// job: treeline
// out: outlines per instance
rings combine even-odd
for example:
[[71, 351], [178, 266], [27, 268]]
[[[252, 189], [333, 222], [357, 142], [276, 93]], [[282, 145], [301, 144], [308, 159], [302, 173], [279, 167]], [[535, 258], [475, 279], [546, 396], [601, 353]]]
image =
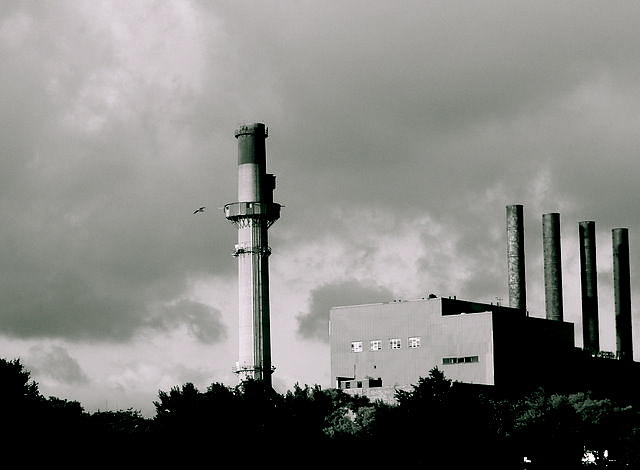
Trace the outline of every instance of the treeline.
[[621, 401], [588, 393], [554, 394], [540, 390], [520, 396], [499, 397], [490, 389], [484, 390], [452, 382], [436, 367], [408, 391], [396, 391], [397, 403], [392, 405], [345, 393], [339, 390], [297, 385], [285, 394], [280, 394], [256, 381], [247, 381], [233, 388], [215, 382], [202, 392], [190, 382], [159, 393], [154, 418], [147, 418], [135, 410], [86, 412], [78, 402], [42, 396], [20, 361], [0, 359], [0, 397], [3, 435], [0, 443], [7, 447], [24, 444], [35, 450], [42, 449], [61, 459], [80, 455], [109, 460], [134, 456], [143, 463], [176, 461], [209, 464], [232, 461], [241, 466], [262, 462], [308, 465], [338, 465], [358, 468], [371, 465], [418, 465], [425, 468], [489, 467], [518, 469], [531, 468], [640, 468], [640, 416], [637, 403]]

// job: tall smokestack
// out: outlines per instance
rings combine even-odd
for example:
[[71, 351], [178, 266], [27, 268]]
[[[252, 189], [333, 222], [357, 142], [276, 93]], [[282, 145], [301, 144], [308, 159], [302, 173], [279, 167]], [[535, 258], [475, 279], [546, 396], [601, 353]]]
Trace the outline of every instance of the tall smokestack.
[[525, 261], [524, 246], [523, 213], [523, 205], [516, 204], [506, 206], [507, 229], [507, 251], [508, 273], [509, 306], [526, 311]]
[[551, 320], [563, 321], [562, 273], [561, 264], [560, 213], [546, 213], [542, 217], [543, 237], [544, 271], [545, 293], [546, 319]]
[[582, 310], [583, 336], [583, 349], [593, 354], [599, 353], [600, 348], [599, 339], [598, 305], [597, 282], [596, 249], [596, 244], [595, 225], [594, 221], [583, 221], [578, 224], [579, 230], [580, 256], [581, 276]]
[[629, 249], [628, 228], [617, 228], [612, 230], [613, 254], [613, 272], [615, 303], [616, 345], [616, 353], [618, 358], [622, 360], [633, 360], [632, 329], [630, 280]]
[[279, 218], [281, 205], [273, 202], [272, 194], [275, 187], [275, 176], [266, 173], [266, 147], [267, 129], [263, 123], [255, 123], [240, 127], [235, 133], [238, 143], [238, 202], [226, 204], [224, 208], [226, 218], [234, 223], [238, 229], [238, 242], [233, 253], [238, 262], [239, 318], [239, 358], [235, 370], [241, 380], [252, 379], [261, 380], [270, 387], [272, 371], [270, 341], [269, 282], [268, 259], [271, 252], [268, 243], [268, 228]]

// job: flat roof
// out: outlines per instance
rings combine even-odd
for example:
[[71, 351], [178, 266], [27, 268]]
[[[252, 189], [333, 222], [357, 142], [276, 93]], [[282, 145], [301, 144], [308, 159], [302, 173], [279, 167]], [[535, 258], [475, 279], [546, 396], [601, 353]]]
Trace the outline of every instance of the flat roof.
[[[331, 307], [330, 310], [337, 309], [353, 308], [357, 307], [377, 305], [382, 305], [403, 303], [410, 302], [421, 302], [428, 301], [441, 300], [441, 297], [436, 297], [432, 298], [428, 298], [408, 299], [401, 299], [393, 300], [385, 302], [378, 302], [358, 304], [338, 306]], [[453, 300], [452, 298], [448, 300]]]

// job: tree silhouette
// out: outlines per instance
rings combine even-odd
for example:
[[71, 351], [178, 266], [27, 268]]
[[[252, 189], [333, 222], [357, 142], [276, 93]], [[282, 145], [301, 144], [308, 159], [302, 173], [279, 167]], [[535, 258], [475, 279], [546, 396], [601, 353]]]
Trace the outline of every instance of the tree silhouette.
[[30, 372], [24, 368], [19, 359], [9, 360], [0, 358], [0, 375], [2, 387], [0, 387], [0, 399], [5, 403], [17, 404], [41, 399], [39, 392], [37, 383], [30, 379]]
[[2, 419], [3, 424], [0, 430], [2, 439], [6, 442], [13, 443], [19, 442], [27, 437], [34, 424], [41, 418], [41, 402], [45, 399], [39, 394], [37, 383], [30, 379], [30, 372], [24, 368], [19, 359], [10, 360], [0, 359], [0, 401], [3, 407]]
[[[74, 457], [99, 455], [114, 462], [129, 455], [138, 456], [131, 462], [165, 464], [167, 456], [180, 456], [182, 465], [211, 463], [212, 456], [228, 453], [246, 464], [279, 455], [284, 442], [291, 451], [303, 454], [316, 466], [333, 465], [337, 462], [356, 460], [360, 466], [406, 465], [451, 468], [486, 466], [502, 468], [523, 468], [523, 456], [531, 461], [527, 468], [640, 468], [640, 418], [637, 401], [624, 403], [607, 396], [594, 397], [591, 393], [550, 394], [542, 390], [522, 396], [498, 396], [497, 391], [451, 381], [436, 367], [409, 389], [396, 391], [396, 403], [371, 402], [365, 397], [340, 390], [297, 384], [285, 394], [279, 394], [259, 381], [248, 380], [235, 387], [213, 382], [205, 391], [199, 391], [191, 382], [158, 393], [155, 418], [149, 420], [133, 409], [86, 413], [80, 403], [55, 397], [44, 398], [20, 361], [0, 359], [0, 397], [3, 407], [2, 445], [15, 450], [22, 446], [37, 446], [42, 456]], [[592, 458], [590, 462], [581, 462], [585, 450]]]

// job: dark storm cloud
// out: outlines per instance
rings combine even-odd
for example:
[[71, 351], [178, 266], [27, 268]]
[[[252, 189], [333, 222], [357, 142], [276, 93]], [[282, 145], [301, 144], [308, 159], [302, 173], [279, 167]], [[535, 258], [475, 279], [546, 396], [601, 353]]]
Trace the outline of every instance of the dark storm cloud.
[[[4, 221], [0, 234], [0, 257], [4, 272], [0, 280], [3, 308], [0, 317], [0, 331], [9, 335], [125, 340], [150, 323], [158, 306], [184, 294], [189, 280], [201, 274], [229, 273], [233, 266], [221, 246], [232, 246], [233, 232], [215, 208], [234, 194], [230, 179], [215, 177], [233, 172], [233, 136], [230, 128], [225, 142], [216, 143], [215, 131], [204, 135], [187, 127], [187, 122], [206, 119], [190, 115], [195, 92], [183, 70], [170, 68], [176, 64], [154, 64], [154, 57], [163, 57], [163, 49], [182, 31], [170, 24], [165, 29], [166, 37], [142, 37], [152, 44], [131, 44], [125, 35], [137, 31], [135, 24], [139, 19], [148, 31], [160, 7], [141, 19], [111, 14], [108, 4], [98, 4], [95, 21], [80, 3], [51, 5], [25, 3], [6, 12], [0, 23], [0, 34], [13, 40], [2, 42], [3, 69], [0, 74], [2, 111], [0, 134], [1, 167], [0, 206]], [[189, 318], [197, 337], [209, 342], [213, 329], [203, 319]], [[212, 207], [210, 212], [193, 216], [193, 208], [204, 204]], [[147, 61], [145, 47], [156, 48]], [[114, 24], [101, 24], [100, 13]]]
[[30, 348], [26, 363], [32, 372], [36, 375], [51, 378], [61, 383], [72, 385], [84, 384], [89, 382], [89, 379], [75, 359], [71, 357], [66, 349], [60, 346], [53, 345], [48, 347], [36, 346]]
[[[557, 152], [566, 138], [561, 129], [538, 129], [540, 112], [555, 125], [562, 110], [554, 107], [571, 93], [610, 69], [632, 81], [637, 71], [638, 51], [628, 45], [638, 41], [633, 12], [593, 2], [582, 3], [510, 2], [411, 2], [402, 8], [387, 2], [343, 2], [339, 4], [290, 4], [273, 12], [267, 5], [237, 45], [251, 47], [259, 37], [271, 37], [257, 63], [279, 79], [283, 104], [291, 120], [273, 130], [284, 135], [283, 153], [294, 155], [295, 170], [311, 173], [314, 181], [287, 179], [287, 185], [315, 192], [325, 203], [372, 202], [400, 210], [427, 199], [427, 209], [441, 212], [452, 207], [452, 201], [441, 194], [443, 189], [455, 190], [458, 199], [502, 179], [508, 191], [517, 192], [529, 176]], [[532, 116], [532, 127], [523, 136], [512, 126], [515, 120]], [[276, 19], [281, 27], [269, 34], [270, 23], [262, 18]], [[230, 29], [246, 26], [232, 21]], [[581, 154], [579, 143], [570, 153]], [[293, 201], [301, 209], [305, 201]], [[541, 130], [545, 133], [533, 138]]]
[[150, 321], [149, 326], [157, 329], [170, 330], [185, 324], [190, 334], [203, 343], [211, 344], [223, 340], [226, 336], [226, 329], [223, 323], [221, 312], [218, 310], [201, 303], [187, 300], [182, 300], [161, 310], [161, 313]]
[[[596, 219], [600, 224], [630, 226], [633, 264], [640, 263], [639, 217], [633, 198], [639, 172], [640, 44], [640, 4], [611, 2], [444, 2], [296, 2], [136, 3], [134, 8], [118, 2], [11, 3], [1, 13], [0, 130], [0, 261], [5, 274], [0, 279], [0, 330], [7, 335], [127, 340], [143, 327], [167, 327], [156, 319], [158, 306], [186, 297], [190, 281], [204, 275], [234, 276], [234, 264], [228, 255], [235, 233], [215, 208], [234, 199], [235, 151], [233, 128], [242, 120], [265, 120], [270, 128], [269, 165], [278, 178], [277, 199], [287, 205], [272, 237], [274, 246], [284, 240], [309, 240], [328, 231], [341, 238], [363, 210], [391, 211], [404, 220], [427, 213], [455, 237], [457, 255], [485, 274], [462, 287], [472, 295], [490, 297], [499, 285], [504, 262], [502, 239], [489, 232], [504, 222], [504, 205], [515, 201], [527, 203], [529, 226], [538, 231], [538, 216], [563, 204], [565, 227], [582, 218]], [[541, 172], [549, 176], [542, 192], [531, 186]], [[320, 331], [312, 314], [300, 331]], [[193, 208], [208, 205], [206, 215], [192, 216]], [[440, 250], [430, 239], [428, 250]], [[540, 251], [538, 242], [526, 249]]]
[[[541, 213], [562, 209], [567, 233], [575, 232], [575, 223], [586, 214], [604, 224], [638, 226], [640, 214], [634, 209], [635, 175], [640, 173], [638, 119], [640, 104], [640, 5], [591, 2], [411, 2], [400, 8], [390, 3], [350, 2], [335, 4], [290, 4], [269, 14], [281, 24], [258, 63], [279, 79], [285, 116], [273, 132], [271, 152], [292, 157], [281, 164], [279, 197], [287, 204], [287, 211], [305, 223], [295, 227], [302, 237], [330, 225], [335, 234], [358, 221], [358, 211], [374, 207], [395, 212], [395, 216], [409, 218], [428, 212], [458, 241], [457, 255], [481, 274], [461, 287], [470, 295], [488, 299], [504, 294], [504, 205], [523, 201], [527, 212], [528, 260], [539, 259]], [[258, 37], [267, 35], [268, 22], [256, 21], [237, 47], [254, 44]], [[317, 213], [331, 214], [334, 207], [342, 207], [351, 217], [326, 219]], [[531, 264], [530, 282], [541, 282], [541, 271]], [[499, 224], [499, 239], [488, 233]], [[497, 196], [486, 197], [487, 191], [497, 189]], [[635, 234], [631, 243], [640, 246], [640, 238]], [[537, 186], [537, 179], [546, 174], [547, 180]], [[640, 265], [640, 249], [633, 256]], [[282, 226], [293, 224], [283, 217]], [[432, 243], [427, 250], [441, 249]]]
[[393, 299], [392, 294], [388, 289], [378, 286], [373, 282], [367, 284], [351, 280], [351, 281], [338, 282], [322, 285], [312, 291], [309, 303], [309, 311], [302, 313], [297, 317], [298, 327], [298, 334], [305, 338], [328, 341], [329, 310], [333, 307], [338, 306], [389, 301]]

